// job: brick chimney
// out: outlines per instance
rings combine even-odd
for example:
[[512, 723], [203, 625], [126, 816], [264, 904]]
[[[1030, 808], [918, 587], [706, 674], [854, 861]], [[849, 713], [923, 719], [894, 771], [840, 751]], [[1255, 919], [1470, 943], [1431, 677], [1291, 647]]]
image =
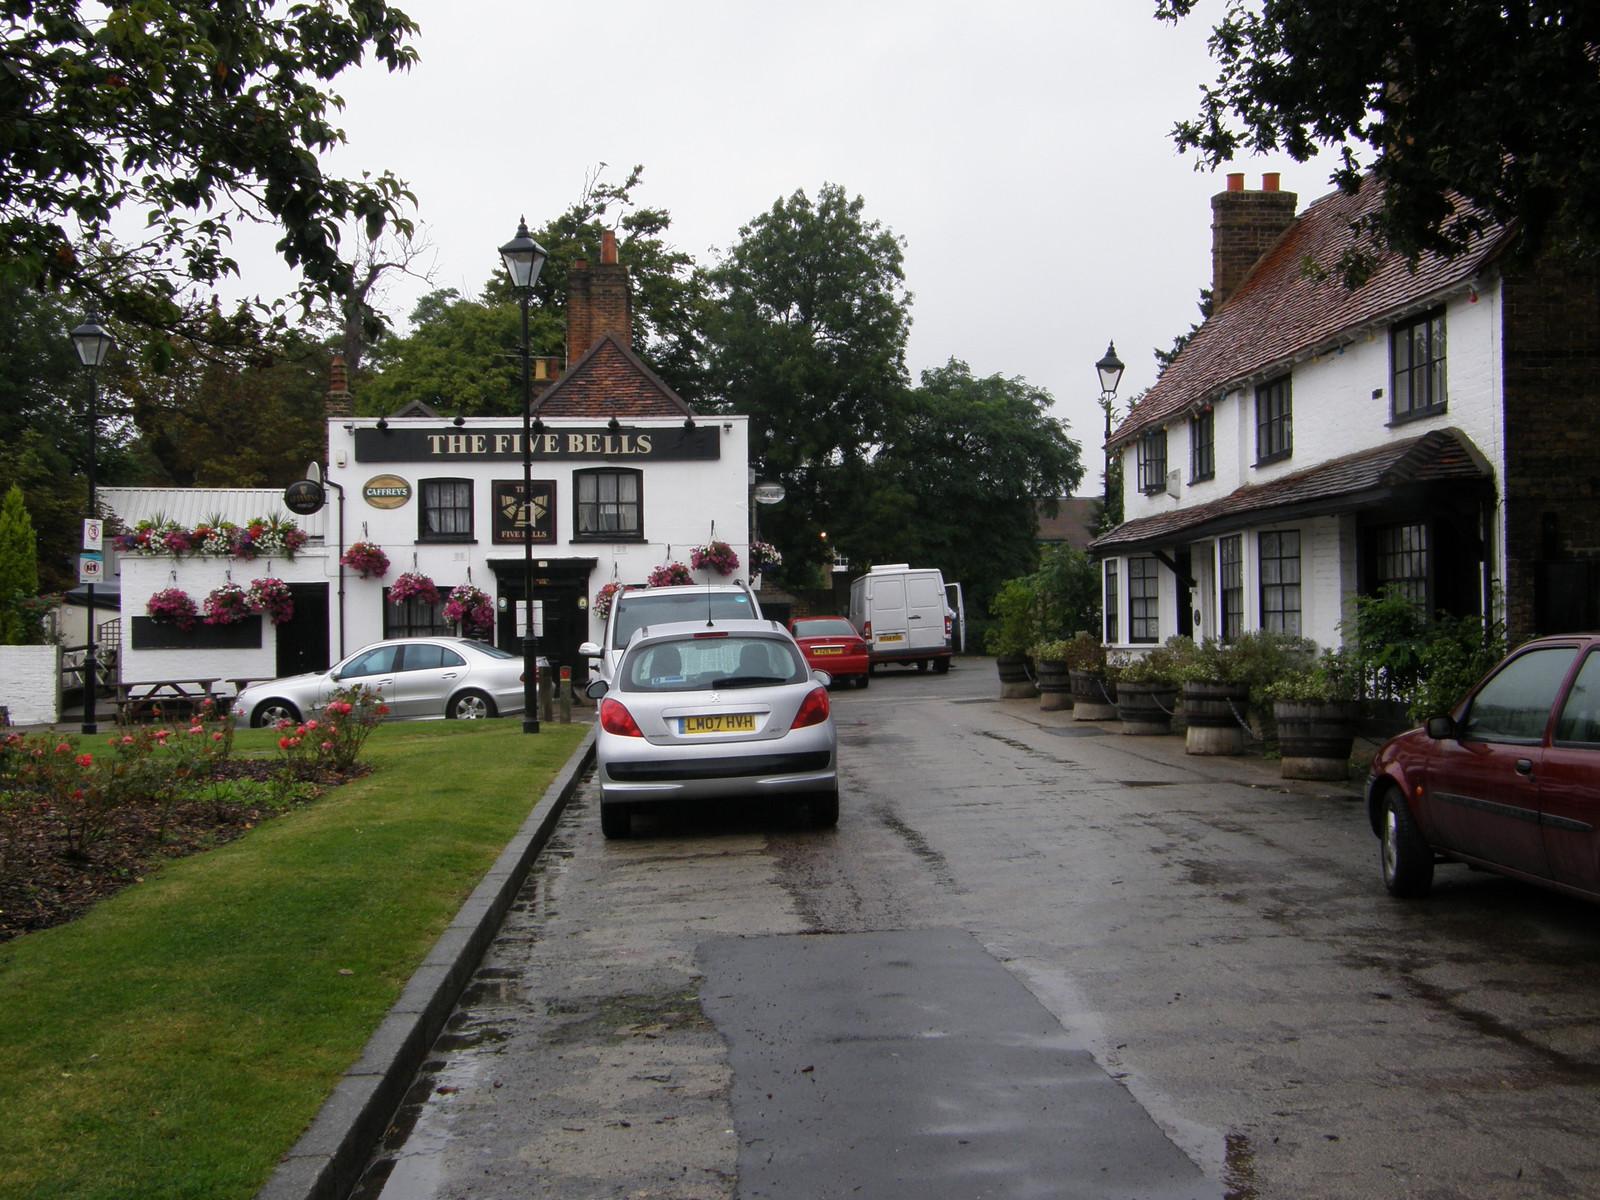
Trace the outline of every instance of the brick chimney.
[[330, 371], [330, 384], [325, 396], [325, 413], [328, 418], [350, 418], [354, 417], [353, 398], [348, 386], [346, 365], [342, 357], [335, 356], [332, 360]]
[[607, 229], [602, 235], [600, 263], [592, 267], [583, 260], [575, 261], [569, 273], [569, 303], [567, 327], [567, 355], [569, 363], [575, 362], [608, 332], [614, 334], [627, 346], [632, 347], [630, 284], [626, 268], [618, 263], [615, 233]]
[[1280, 177], [1278, 173], [1265, 174], [1261, 191], [1245, 191], [1243, 173], [1227, 175], [1227, 190], [1214, 196], [1211, 201], [1213, 212], [1213, 312], [1220, 311], [1253, 266], [1295, 220], [1297, 195], [1279, 190]]

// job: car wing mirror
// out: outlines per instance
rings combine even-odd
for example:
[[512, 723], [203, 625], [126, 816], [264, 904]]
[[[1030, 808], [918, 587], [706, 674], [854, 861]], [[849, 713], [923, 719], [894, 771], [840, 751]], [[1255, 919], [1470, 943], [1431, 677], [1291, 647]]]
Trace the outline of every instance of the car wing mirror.
[[609, 689], [608, 683], [602, 679], [593, 679], [585, 686], [585, 694], [589, 699], [598, 700], [605, 696]]
[[1434, 740], [1447, 740], [1457, 737], [1456, 725], [1453, 718], [1447, 715], [1429, 717], [1426, 722], [1425, 727], [1428, 737]]
[[826, 687], [830, 685], [834, 681], [831, 673], [825, 670], [816, 669], [811, 672], [813, 681]]
[[603, 657], [603, 652], [601, 648], [597, 643], [591, 641], [582, 643], [579, 648], [577, 653], [586, 658], [597, 659]]

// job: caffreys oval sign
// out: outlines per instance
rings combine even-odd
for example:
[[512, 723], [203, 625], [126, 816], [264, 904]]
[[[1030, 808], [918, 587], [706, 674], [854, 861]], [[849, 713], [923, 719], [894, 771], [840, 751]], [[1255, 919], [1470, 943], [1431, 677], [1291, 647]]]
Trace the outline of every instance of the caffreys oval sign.
[[364, 484], [362, 490], [363, 497], [368, 504], [378, 509], [393, 509], [401, 507], [408, 502], [412, 494], [411, 485], [403, 478], [390, 474], [384, 474], [373, 477]]

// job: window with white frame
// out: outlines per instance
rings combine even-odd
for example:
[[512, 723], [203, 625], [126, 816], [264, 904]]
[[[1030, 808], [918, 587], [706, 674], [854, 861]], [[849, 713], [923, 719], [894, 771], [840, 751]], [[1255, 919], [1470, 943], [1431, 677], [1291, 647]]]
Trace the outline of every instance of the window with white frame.
[[1391, 412], [1396, 422], [1446, 411], [1445, 334], [1445, 312], [1440, 309], [1394, 327], [1391, 333], [1392, 374], [1391, 385]]
[[1298, 530], [1264, 532], [1258, 535], [1261, 624], [1263, 631], [1299, 636], [1301, 632], [1302, 598], [1301, 583], [1300, 534]]
[[1256, 388], [1256, 464], [1262, 465], [1291, 457], [1293, 450], [1292, 407], [1291, 378], [1285, 376]]
[[1129, 639], [1133, 643], [1159, 642], [1159, 563], [1154, 557], [1137, 557], [1128, 559]]
[[1167, 434], [1164, 429], [1141, 435], [1136, 442], [1136, 456], [1139, 490], [1147, 494], [1159, 493], [1165, 490], [1167, 465]]

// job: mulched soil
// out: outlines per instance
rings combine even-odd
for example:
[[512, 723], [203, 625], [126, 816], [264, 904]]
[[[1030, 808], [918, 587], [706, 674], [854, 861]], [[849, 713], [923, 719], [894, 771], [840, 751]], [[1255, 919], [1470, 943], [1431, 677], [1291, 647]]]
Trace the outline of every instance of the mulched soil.
[[[106, 835], [81, 856], [70, 851], [60, 819], [50, 812], [7, 813], [0, 825], [0, 943], [27, 933], [70, 922], [100, 901], [158, 871], [166, 861], [211, 849], [239, 838], [261, 822], [286, 810], [202, 799], [176, 804], [164, 815], [149, 807], [129, 807], [118, 810]], [[231, 759], [219, 765], [216, 778], [268, 780], [282, 771], [278, 763]], [[330, 787], [367, 773], [360, 765], [344, 776], [328, 775], [298, 786], [296, 803], [310, 802]]]

